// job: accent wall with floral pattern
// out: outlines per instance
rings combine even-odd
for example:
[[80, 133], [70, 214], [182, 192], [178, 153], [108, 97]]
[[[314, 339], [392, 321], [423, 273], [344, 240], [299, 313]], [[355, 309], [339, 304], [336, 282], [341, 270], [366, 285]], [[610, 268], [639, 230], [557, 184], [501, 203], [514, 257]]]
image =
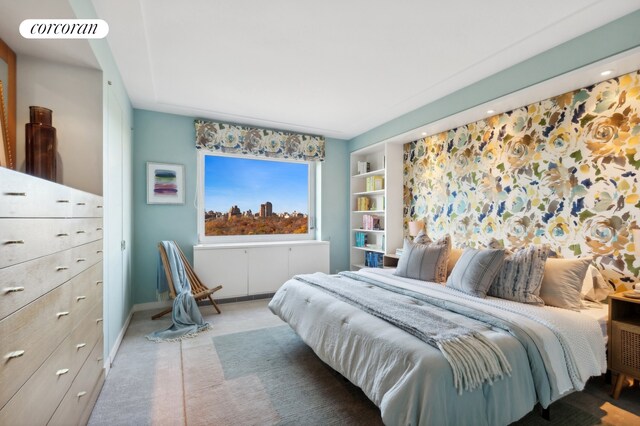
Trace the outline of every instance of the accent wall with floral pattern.
[[635, 259], [630, 229], [640, 225], [640, 71], [638, 71], [409, 143], [404, 146], [404, 222], [424, 218], [431, 236], [437, 238], [450, 232], [455, 246], [483, 246], [492, 238], [500, 239], [508, 248], [529, 243], [547, 243], [562, 257], [592, 256], [607, 279], [615, 285], [636, 282], [640, 271], [640, 259]]

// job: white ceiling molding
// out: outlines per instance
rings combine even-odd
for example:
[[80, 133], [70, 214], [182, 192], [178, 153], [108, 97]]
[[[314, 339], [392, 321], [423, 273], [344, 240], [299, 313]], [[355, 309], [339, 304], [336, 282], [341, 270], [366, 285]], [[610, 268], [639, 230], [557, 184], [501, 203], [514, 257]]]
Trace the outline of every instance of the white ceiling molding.
[[[419, 127], [390, 138], [385, 142], [399, 143], [403, 144], [484, 119], [492, 115], [496, 115], [538, 102], [612, 78], [640, 69], [640, 47], [633, 49], [545, 81], [483, 104]], [[603, 77], [603, 71], [612, 71]]]
[[361, 0], [316, 2], [309, 0], [243, 0], [231, 2], [196, 0], [181, 2], [170, 0], [93, 0], [99, 18], [108, 21], [111, 29], [108, 40], [134, 107], [224, 121], [303, 132], [348, 139], [627, 14], [640, 7], [640, 1], [580, 0], [521, 2], [502, 0], [431, 2], [412, 0], [401, 2]]

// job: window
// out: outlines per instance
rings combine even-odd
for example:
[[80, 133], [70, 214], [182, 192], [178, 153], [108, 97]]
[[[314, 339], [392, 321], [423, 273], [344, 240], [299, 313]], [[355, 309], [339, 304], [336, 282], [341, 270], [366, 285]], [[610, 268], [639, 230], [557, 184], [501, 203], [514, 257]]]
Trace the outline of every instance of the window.
[[314, 227], [315, 167], [313, 162], [297, 162], [266, 159], [243, 156], [216, 155], [200, 152], [199, 171], [201, 186], [199, 201], [199, 234], [201, 242], [302, 240], [314, 238]]

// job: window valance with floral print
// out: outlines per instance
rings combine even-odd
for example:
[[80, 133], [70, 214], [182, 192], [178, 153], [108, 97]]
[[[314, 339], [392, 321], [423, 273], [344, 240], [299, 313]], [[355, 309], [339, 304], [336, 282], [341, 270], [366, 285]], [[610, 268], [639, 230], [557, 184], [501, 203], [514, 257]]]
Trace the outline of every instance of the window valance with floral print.
[[242, 154], [265, 157], [305, 161], [323, 161], [325, 153], [325, 138], [321, 136], [316, 136], [273, 130], [242, 126], [203, 120], [195, 120], [196, 138], [196, 148], [221, 153]]

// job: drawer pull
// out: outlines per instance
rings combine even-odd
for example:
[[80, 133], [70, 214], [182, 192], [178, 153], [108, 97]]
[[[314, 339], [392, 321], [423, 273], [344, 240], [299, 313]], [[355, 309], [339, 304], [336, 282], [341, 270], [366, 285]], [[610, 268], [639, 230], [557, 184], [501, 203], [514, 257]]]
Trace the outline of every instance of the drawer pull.
[[58, 203], [69, 203], [69, 200], [68, 200], [60, 199], [62, 200], [57, 200]]
[[75, 234], [82, 234], [86, 232], [84, 230], [80, 230], [75, 232], [77, 233]]
[[3, 290], [5, 294], [24, 291], [25, 288], [23, 287], [7, 287], [3, 289]]
[[78, 302], [81, 300], [87, 299], [86, 298], [86, 296], [78, 296], [76, 299], [77, 303]]
[[67, 233], [60, 233], [55, 236], [60, 237], [66, 237], [70, 235]]
[[96, 323], [99, 323], [103, 321], [103, 318], [98, 318], [96, 321]]
[[11, 359], [20, 357], [24, 355], [25, 351], [23, 350], [17, 350], [19, 351], [14, 351], [7, 354], [4, 358], [7, 359]]
[[26, 193], [24, 192], [5, 192], [5, 195], [12, 196], [26, 196]]
[[96, 281], [96, 285], [100, 285], [103, 284], [103, 281], [99, 280], [101, 281]]
[[103, 206], [101, 205], [97, 205], [96, 208], [103, 208]]
[[79, 206], [83, 206], [87, 203], [82, 202], [78, 202], [77, 205]]
[[77, 345], [76, 346], [76, 347], [78, 350], [86, 346], [86, 343], [81, 343]]
[[103, 359], [103, 357], [98, 357], [96, 360], [97, 362], [101, 362]]
[[64, 266], [58, 266], [57, 268], [56, 266], [56, 271], [61, 271], [69, 269], [68, 267]]
[[80, 258], [76, 259], [76, 262], [82, 262], [86, 261], [86, 258]]
[[101, 227], [97, 227], [96, 229], [97, 231], [101, 231], [104, 229]]
[[86, 395], [87, 392], [86, 391], [82, 391], [78, 393], [77, 396], [78, 398], [82, 398], [81, 397]]
[[57, 318], [58, 318], [69, 315], [69, 311], [62, 311], [64, 312], [59, 312], [56, 314]]
[[102, 254], [103, 252], [103, 250], [98, 250], [97, 249], [96, 254]]
[[9, 240], [4, 242], [5, 245], [24, 244], [24, 240]]
[[61, 369], [56, 372], [56, 376], [60, 376], [68, 373], [69, 371], [69, 369]]

